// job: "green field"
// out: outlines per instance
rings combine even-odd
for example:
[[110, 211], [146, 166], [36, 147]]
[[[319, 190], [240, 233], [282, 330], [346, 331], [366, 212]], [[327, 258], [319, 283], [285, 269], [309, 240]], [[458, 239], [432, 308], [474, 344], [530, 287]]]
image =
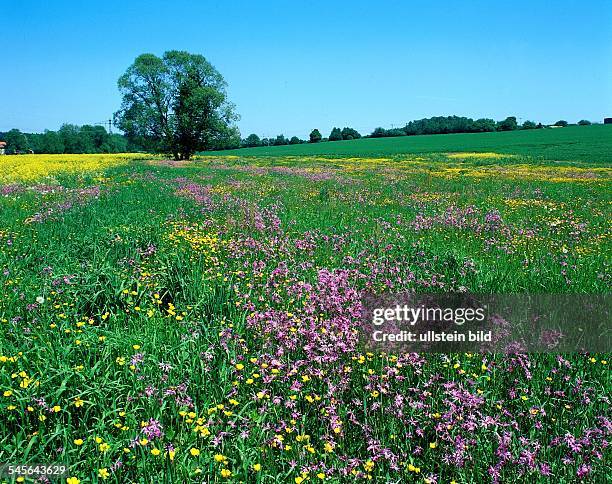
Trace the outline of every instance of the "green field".
[[[603, 151], [602, 134], [610, 135], [612, 128], [592, 127], [552, 131], [371, 140], [237, 152], [261, 155], [293, 151], [291, 156], [208, 156], [188, 163], [110, 155], [0, 157], [0, 286], [0, 462], [66, 464], [68, 484], [107, 482], [236, 482], [255, 483], [366, 482], [471, 483], [494, 482], [607, 482], [611, 480], [610, 354], [475, 353], [419, 354], [392, 350], [368, 352], [359, 341], [361, 295], [408, 290], [498, 293], [608, 293], [610, 285], [611, 169], [584, 153]], [[538, 137], [566, 137], [561, 149], [540, 145], [536, 152], [587, 160], [580, 163], [534, 162], [523, 150]], [[406, 155], [400, 159], [373, 159], [365, 155], [399, 153], [409, 144], [440, 143], [430, 154]], [[297, 156], [296, 151], [339, 149], [332, 158]], [[499, 140], [520, 144], [518, 152], [506, 154]], [[579, 136], [583, 141], [572, 146], [568, 140]]]
[[386, 138], [364, 138], [357, 140], [268, 147], [249, 148], [220, 152], [224, 154], [234, 154], [242, 156], [305, 156], [386, 157], [407, 154], [442, 152], [494, 152], [525, 155], [531, 158], [547, 160], [586, 161], [596, 163], [612, 162], [612, 125], [594, 125], [590, 126], [571, 126], [564, 128], [484, 133], [413, 136]]

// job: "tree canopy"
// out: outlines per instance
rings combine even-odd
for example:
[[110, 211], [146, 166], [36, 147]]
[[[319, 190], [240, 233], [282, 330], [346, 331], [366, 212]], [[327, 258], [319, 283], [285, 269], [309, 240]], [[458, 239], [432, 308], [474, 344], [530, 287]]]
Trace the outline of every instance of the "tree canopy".
[[329, 141], [340, 141], [343, 139], [342, 134], [340, 128], [334, 127], [331, 132], [329, 136]]
[[508, 117], [504, 120], [497, 123], [497, 130], [500, 131], [510, 131], [515, 130], [519, 127], [518, 126], [516, 117], [512, 116]]
[[352, 128], [348, 127], [344, 127], [341, 132], [342, 138], [344, 140], [358, 139], [361, 138], [361, 134], [356, 130]]
[[521, 128], [522, 129], [536, 129], [537, 127], [536, 123], [532, 121], [528, 120], [526, 120], [523, 124]]
[[3, 139], [7, 144], [8, 148], [7, 149], [9, 153], [15, 153], [24, 152], [30, 149], [27, 136], [18, 129], [12, 129], [3, 135]]
[[242, 146], [247, 147], [254, 147], [261, 146], [261, 140], [259, 136], [257, 134], [253, 133], [254, 134], [250, 134], [242, 143]]
[[137, 57], [134, 62], [118, 80], [118, 85], [122, 98], [121, 108], [115, 115], [115, 123], [131, 139], [141, 139], [156, 147], [158, 151], [169, 153], [177, 159], [189, 159], [196, 151], [220, 148], [240, 142], [240, 135], [234, 123], [239, 119], [234, 106], [227, 98], [226, 83], [221, 74], [201, 55], [180, 51], [168, 51], [160, 58], [153, 54], [143, 54]]
[[276, 146], [286, 145], [289, 144], [289, 140], [282, 134], [281, 134], [277, 136], [273, 143]]
[[309, 136], [309, 140], [311, 143], [315, 143], [321, 141], [322, 137], [322, 136], [319, 130], [317, 129], [313, 129], [310, 134]]

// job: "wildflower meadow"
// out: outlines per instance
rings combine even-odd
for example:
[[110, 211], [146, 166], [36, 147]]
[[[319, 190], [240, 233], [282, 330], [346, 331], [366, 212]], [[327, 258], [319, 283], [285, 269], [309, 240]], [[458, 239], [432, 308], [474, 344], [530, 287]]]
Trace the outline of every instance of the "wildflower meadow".
[[191, 161], [171, 161], [148, 155], [29, 155], [0, 158], [0, 463], [63, 465], [62, 475], [0, 476], [0, 482], [137, 483], [415, 482], [433, 484], [532, 482], [609, 482], [611, 478], [610, 354], [451, 353], [366, 352], [357, 336], [362, 294], [403, 291], [438, 292], [600, 294], [609, 292], [612, 169], [604, 163], [533, 159], [524, 154], [488, 152], [419, 153], [375, 158], [316, 155], [282, 156], [200, 156]]

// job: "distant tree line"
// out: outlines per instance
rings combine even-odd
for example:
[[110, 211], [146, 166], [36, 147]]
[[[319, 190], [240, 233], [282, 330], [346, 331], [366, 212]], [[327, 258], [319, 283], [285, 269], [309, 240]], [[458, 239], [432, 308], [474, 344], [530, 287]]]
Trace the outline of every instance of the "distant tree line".
[[75, 153], [113, 153], [135, 151], [143, 151], [144, 147], [133, 144], [122, 134], [110, 134], [103, 126], [63, 124], [58, 131], [46, 130], [42, 133], [24, 133], [16, 128], [4, 133], [0, 133], [0, 140], [5, 141], [7, 145], [6, 150], [7, 154], [24, 153], [45, 153], [52, 154]]
[[242, 147], [276, 146], [294, 144], [300, 144], [304, 142], [296, 136], [290, 138], [286, 138], [283, 134], [279, 135], [275, 138], [261, 138], [256, 134], [251, 134], [246, 138], [241, 140], [240, 145]]
[[[435, 134], [468, 133], [540, 129], [548, 126], [528, 120], [519, 125], [516, 117], [511, 116], [499, 121], [488, 118], [473, 119], [468, 117], [450, 116], [438, 116], [408, 122], [404, 127], [388, 129], [378, 127], [369, 135], [364, 136], [374, 138]], [[363, 136], [356, 129], [348, 127], [342, 129], [334, 127], [327, 138], [323, 137], [318, 129], [312, 130], [307, 141], [294, 136], [290, 139], [281, 134], [274, 138], [261, 138], [256, 134], [251, 134], [246, 138], [241, 140], [240, 147], [276, 146], [283, 145], [359, 139]], [[559, 120], [551, 126], [561, 127], [568, 126], [568, 122], [564, 120]], [[582, 126], [592, 124], [587, 120], [581, 120], [576, 124]]]
[[522, 125], [518, 125], [516, 117], [511, 116], [499, 121], [488, 118], [472, 119], [472, 118], [456, 116], [439, 116], [411, 121], [402, 128], [390, 129], [385, 129], [381, 127], [375, 129], [370, 136], [375, 138], [380, 137], [405, 136], [418, 135], [461, 133], [472, 133], [502, 131], [511, 131], [521, 129], [537, 129], [545, 127], [540, 123], [537, 124], [532, 121], [525, 121]]
[[[374, 138], [383, 137], [403, 136], [437, 134], [468, 133], [540, 129], [548, 126], [528, 120], [519, 125], [516, 117], [510, 116], [499, 122], [489, 118], [481, 118], [475, 120], [471, 118], [455, 116], [440, 116], [411, 121], [402, 128], [386, 129], [379, 127], [372, 132], [370, 136]], [[551, 126], [564, 127], [570, 124], [564, 120], [559, 120]], [[587, 120], [581, 120], [576, 124], [582, 126], [592, 124]]]
[[331, 132], [328, 138], [323, 138], [319, 130], [315, 129], [310, 133], [308, 141], [300, 139], [296, 136], [288, 138], [281, 134], [274, 138], [261, 138], [256, 134], [251, 134], [246, 138], [241, 140], [241, 147], [277, 146], [282, 145], [287, 145], [307, 143], [316, 143], [322, 141], [336, 141], [357, 139], [362, 137], [358, 131], [350, 127], [346, 127], [342, 129], [334, 127]]
[[[5, 132], [0, 132], [0, 141], [7, 142], [6, 154], [25, 154], [29, 153], [54, 154], [63, 154], [74, 153], [79, 154], [104, 153], [143, 152], [159, 153], [159, 146], [150, 140], [143, 137], [129, 137], [123, 134], [110, 133], [102, 126], [87, 125], [79, 126], [71, 124], [63, 124], [58, 131], [46, 130], [42, 133], [28, 133], [15, 129]], [[213, 142], [211, 149], [218, 150], [240, 148], [240, 136], [238, 130], [230, 132], [227, 137], [220, 137]]]

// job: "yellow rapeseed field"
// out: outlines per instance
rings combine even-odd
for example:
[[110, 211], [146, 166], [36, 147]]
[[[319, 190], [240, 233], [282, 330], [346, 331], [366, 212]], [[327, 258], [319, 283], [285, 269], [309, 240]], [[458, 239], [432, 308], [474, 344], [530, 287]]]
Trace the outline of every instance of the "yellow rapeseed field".
[[128, 153], [121, 153], [117, 154], [44, 154], [10, 155], [0, 156], [0, 183], [10, 183], [34, 181], [54, 174], [67, 173], [97, 172], [113, 166], [124, 164], [130, 161], [151, 158], [150, 154]]

